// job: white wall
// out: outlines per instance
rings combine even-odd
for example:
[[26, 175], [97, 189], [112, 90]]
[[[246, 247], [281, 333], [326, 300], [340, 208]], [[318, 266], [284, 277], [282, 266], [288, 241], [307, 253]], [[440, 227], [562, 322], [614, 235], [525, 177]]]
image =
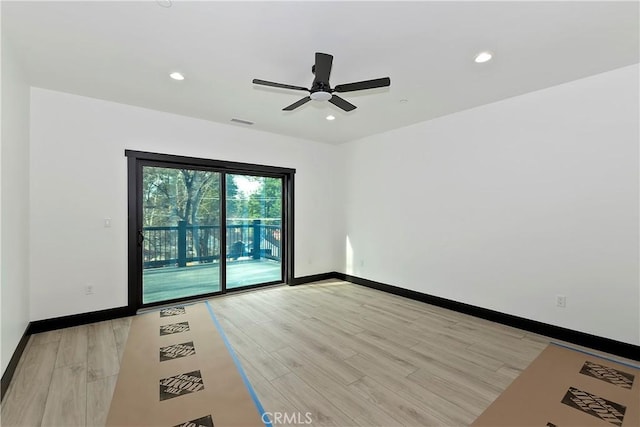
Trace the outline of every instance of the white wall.
[[29, 321], [29, 295], [28, 291], [29, 273], [29, 223], [29, 88], [7, 37], [2, 36], [2, 81], [1, 178], [1, 250], [1, 287], [1, 353], [1, 370], [3, 374], [16, 347], [25, 331]]
[[[224, 125], [140, 108], [36, 88], [31, 90], [31, 321], [127, 305], [127, 174], [124, 150], [128, 149], [295, 168], [295, 273], [296, 277], [336, 270], [339, 261], [334, 228], [335, 212], [331, 197], [340, 175], [332, 170], [335, 147], [229, 125]], [[94, 286], [95, 295], [84, 296], [84, 286], [89, 283]], [[112, 228], [103, 228], [104, 217], [112, 217]]]
[[[340, 147], [348, 165], [346, 183], [346, 237], [350, 242], [352, 263], [342, 267], [346, 273], [519, 316], [640, 345], [639, 232], [639, 70], [635, 65], [360, 140]], [[561, 309], [555, 306], [555, 295], [567, 295], [567, 308]]]

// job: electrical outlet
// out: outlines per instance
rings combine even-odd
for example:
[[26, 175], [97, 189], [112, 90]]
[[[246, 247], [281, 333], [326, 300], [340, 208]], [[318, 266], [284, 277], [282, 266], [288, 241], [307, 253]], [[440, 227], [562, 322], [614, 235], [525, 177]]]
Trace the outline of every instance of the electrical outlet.
[[85, 295], [93, 295], [94, 293], [94, 289], [93, 285], [87, 285], [85, 288]]
[[562, 295], [557, 295], [556, 298], [556, 306], [562, 308], [566, 308], [566, 296]]

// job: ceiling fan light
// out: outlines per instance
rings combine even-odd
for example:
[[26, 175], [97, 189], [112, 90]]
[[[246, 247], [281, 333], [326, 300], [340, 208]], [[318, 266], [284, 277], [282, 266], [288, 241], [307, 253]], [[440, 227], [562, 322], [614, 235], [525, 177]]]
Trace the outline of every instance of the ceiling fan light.
[[476, 55], [475, 60], [476, 63], [483, 63], [487, 62], [492, 59], [493, 54], [491, 52], [487, 51], [483, 51]]
[[332, 98], [332, 97], [331, 93], [322, 91], [318, 91], [311, 94], [310, 97], [312, 100], [319, 101], [327, 101]]

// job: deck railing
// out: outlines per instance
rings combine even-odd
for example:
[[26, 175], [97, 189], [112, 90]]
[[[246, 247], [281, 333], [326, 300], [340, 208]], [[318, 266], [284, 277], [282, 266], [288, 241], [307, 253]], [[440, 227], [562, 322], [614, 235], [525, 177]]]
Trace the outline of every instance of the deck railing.
[[[179, 221], [177, 226], [156, 226], [143, 228], [143, 262], [144, 268], [175, 266], [182, 267], [189, 265], [219, 261], [220, 255], [220, 225], [190, 225], [183, 221]], [[240, 259], [260, 259], [265, 258], [277, 260], [281, 259], [281, 247], [280, 243], [281, 225], [267, 225], [258, 220], [254, 220], [250, 223], [226, 226], [226, 247], [227, 260], [232, 261]]]

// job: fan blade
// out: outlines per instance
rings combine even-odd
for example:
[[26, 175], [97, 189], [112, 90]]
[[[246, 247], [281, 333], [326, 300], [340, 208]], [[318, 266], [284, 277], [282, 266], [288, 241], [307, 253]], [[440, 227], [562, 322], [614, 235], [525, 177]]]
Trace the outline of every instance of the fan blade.
[[337, 85], [334, 89], [334, 91], [339, 93], [346, 92], [385, 87], [390, 86], [390, 78], [386, 77], [384, 78], [376, 79], [345, 84]]
[[345, 111], [351, 111], [357, 108], [356, 106], [352, 104], [340, 97], [336, 95], [333, 95], [329, 100], [329, 102], [344, 110]]
[[284, 108], [283, 107], [283, 111], [291, 111], [305, 104], [311, 100], [310, 96], [306, 96], [308, 97], [303, 98], [296, 102]]
[[315, 77], [314, 82], [320, 81], [326, 83], [328, 86], [332, 65], [333, 56], [328, 54], [322, 53], [317, 52], [315, 62]]
[[309, 89], [303, 87], [284, 84], [267, 81], [258, 79], [253, 79], [253, 84], [255, 84], [273, 87], [288, 89], [307, 91], [309, 91]]

